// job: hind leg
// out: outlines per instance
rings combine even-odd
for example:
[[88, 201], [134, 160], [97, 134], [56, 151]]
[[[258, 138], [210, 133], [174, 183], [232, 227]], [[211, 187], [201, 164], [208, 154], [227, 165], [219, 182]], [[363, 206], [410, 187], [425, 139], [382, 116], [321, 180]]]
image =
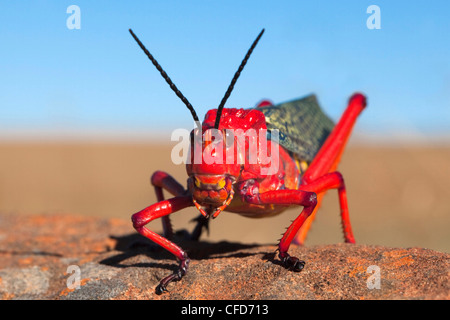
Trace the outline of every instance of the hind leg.
[[358, 93], [353, 95], [350, 99], [347, 107], [340, 119], [311, 163], [303, 176], [303, 183], [307, 184], [312, 181], [325, 174], [335, 170], [340, 160], [342, 154], [357, 118], [362, 111], [366, 106], [366, 99], [364, 95]]
[[302, 190], [314, 192], [319, 195], [323, 196], [328, 189], [337, 189], [339, 198], [340, 210], [341, 222], [343, 230], [345, 242], [350, 243], [355, 243], [355, 241], [351, 226], [349, 215], [348, 205], [345, 185], [344, 180], [342, 176], [339, 172], [335, 171], [336, 172], [329, 173], [317, 179], [308, 185], [302, 186]]
[[[321, 177], [336, 170], [345, 147], [357, 118], [362, 111], [366, 106], [366, 97], [358, 92], [350, 98], [348, 105], [341, 118], [319, 151], [315, 158], [309, 166], [302, 178], [302, 184], [299, 189], [303, 189]], [[318, 204], [309, 218], [301, 227], [294, 241], [296, 244], [303, 244], [309, 230], [322, 200], [324, 193], [318, 194]], [[342, 201], [341, 204], [341, 217], [343, 219], [343, 227], [347, 224], [348, 218], [343, 218], [342, 213]], [[341, 193], [345, 194], [345, 187], [343, 185]], [[348, 209], [346, 211], [348, 216]]]

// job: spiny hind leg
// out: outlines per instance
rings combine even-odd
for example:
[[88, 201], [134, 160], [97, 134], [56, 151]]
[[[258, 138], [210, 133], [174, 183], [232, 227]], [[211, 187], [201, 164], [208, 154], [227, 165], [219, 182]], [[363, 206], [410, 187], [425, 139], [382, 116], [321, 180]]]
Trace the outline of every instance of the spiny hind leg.
[[[338, 123], [335, 127], [302, 177], [302, 188], [309, 185], [316, 180], [330, 172], [334, 172], [337, 168], [345, 146], [350, 136], [352, 129], [357, 118], [367, 104], [365, 96], [359, 93], [355, 93], [350, 99], [347, 107]], [[297, 244], [303, 244], [323, 198], [323, 193], [318, 195], [318, 204], [308, 220], [301, 227], [294, 241]], [[345, 186], [343, 185], [340, 192], [341, 206], [341, 217], [344, 229], [348, 227], [349, 223], [348, 217], [343, 217], [342, 212], [342, 202], [346, 203]], [[349, 235], [348, 240], [351, 240]]]
[[304, 174], [302, 178], [302, 184], [308, 184], [318, 178], [328, 173], [336, 170], [342, 154], [357, 118], [362, 111], [366, 106], [366, 99], [364, 95], [358, 93], [353, 95], [350, 99], [347, 107], [340, 119], [313, 160]]

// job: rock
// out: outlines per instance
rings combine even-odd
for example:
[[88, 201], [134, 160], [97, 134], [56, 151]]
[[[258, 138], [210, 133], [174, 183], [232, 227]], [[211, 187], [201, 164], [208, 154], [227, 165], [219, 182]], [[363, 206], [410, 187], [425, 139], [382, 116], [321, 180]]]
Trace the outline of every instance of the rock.
[[191, 258], [188, 274], [180, 281], [169, 284], [167, 293], [155, 295], [155, 288], [162, 278], [176, 270], [178, 264], [172, 256], [135, 232], [130, 221], [61, 215], [47, 215], [25, 216], [0, 215], [0, 299], [124, 299], [128, 300], [145, 299], [172, 300], [189, 299], [278, 300], [303, 299], [450, 299], [449, 270], [449, 254], [422, 248], [393, 248], [378, 246], [339, 244], [308, 247], [291, 246], [290, 254], [305, 260], [306, 264], [303, 272], [292, 272], [282, 267], [275, 253], [276, 245], [247, 244], [224, 242], [213, 243], [206, 241], [196, 242], [185, 240], [181, 234], [174, 239], [186, 250]]

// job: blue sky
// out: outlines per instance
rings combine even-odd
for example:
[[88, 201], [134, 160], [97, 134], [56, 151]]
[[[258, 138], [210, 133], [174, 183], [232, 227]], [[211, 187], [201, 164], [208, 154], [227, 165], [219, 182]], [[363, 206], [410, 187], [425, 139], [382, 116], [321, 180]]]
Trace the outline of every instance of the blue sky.
[[[327, 114], [335, 120], [339, 117], [350, 95], [356, 91], [363, 91], [368, 97], [369, 105], [358, 121], [356, 131], [366, 136], [420, 138], [450, 135], [450, 40], [450, 1], [349, 0], [344, 1], [118, 1], [3, 1], [0, 7], [0, 140], [14, 136], [39, 136], [46, 132], [96, 135], [137, 136], [143, 139], [162, 136], [177, 128], [192, 128], [193, 123], [189, 112], [168, 86], [128, 33], [131, 27], [195, 108], [201, 119], [208, 109], [217, 107], [248, 48], [263, 27], [266, 31], [243, 72], [226, 106], [249, 108], [264, 97], [280, 103], [315, 92]], [[381, 30], [371, 30], [366, 27], [367, 7], [374, 4], [381, 8]], [[81, 9], [81, 29], [68, 29], [65, 22], [70, 15], [65, 11], [73, 3]]]

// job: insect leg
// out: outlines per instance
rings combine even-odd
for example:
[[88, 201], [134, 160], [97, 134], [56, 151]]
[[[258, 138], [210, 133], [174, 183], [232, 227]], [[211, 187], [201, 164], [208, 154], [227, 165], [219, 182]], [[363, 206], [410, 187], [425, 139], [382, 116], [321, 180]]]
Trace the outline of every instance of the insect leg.
[[316, 193], [308, 191], [298, 190], [285, 190], [270, 191], [259, 194], [259, 202], [262, 204], [287, 205], [301, 205], [303, 208], [299, 216], [293, 221], [284, 234], [279, 243], [279, 257], [285, 267], [295, 271], [301, 271], [304, 266], [304, 262], [295, 257], [291, 257], [287, 252], [291, 243], [299, 229], [310, 215], [313, 211], [317, 203], [317, 198]]
[[307, 235], [309, 231], [321, 204], [323, 197], [326, 193], [319, 193], [321, 194], [317, 194], [317, 204], [310, 217], [305, 222], [301, 227], [297, 233], [293, 241], [293, 243], [299, 245], [303, 245], [305, 241]]
[[199, 214], [199, 216], [191, 220], [197, 222], [197, 224], [190, 236], [190, 239], [193, 240], [198, 241], [204, 228], [207, 232], [209, 235], [209, 219], [205, 217], [201, 214]]
[[[328, 173], [336, 170], [347, 141], [351, 133], [354, 124], [358, 116], [366, 106], [366, 99], [364, 95], [357, 93], [352, 96], [344, 113], [338, 123], [328, 137], [316, 156], [307, 169], [302, 178], [302, 185], [306, 185], [320, 177]], [[318, 194], [318, 204], [311, 216], [300, 229], [294, 241], [296, 244], [303, 244], [304, 241], [314, 219], [324, 194]]]
[[316, 192], [320, 198], [328, 189], [337, 189], [339, 198], [340, 206], [340, 210], [341, 220], [344, 236], [345, 242], [350, 243], [355, 243], [350, 221], [349, 214], [345, 185], [344, 180], [342, 176], [339, 172], [335, 171], [327, 174], [306, 185], [302, 186], [302, 190]]
[[366, 105], [366, 99], [364, 95], [358, 93], [353, 95], [350, 99], [347, 107], [336, 126], [334, 128], [304, 174], [302, 180], [306, 184], [329, 172], [335, 171], [347, 141], [350, 135], [355, 122], [357, 118]]
[[[163, 188], [174, 196], [180, 196], [185, 195], [186, 191], [183, 186], [179, 183], [171, 176], [165, 172], [161, 171], [156, 171], [151, 177], [150, 182], [154, 187], [158, 202], [164, 201]], [[169, 216], [162, 216], [163, 233], [164, 237], [169, 239], [173, 238], [173, 229], [170, 220]]]
[[190, 260], [184, 250], [166, 238], [146, 228], [145, 225], [157, 218], [159, 218], [193, 205], [192, 198], [189, 196], [179, 196], [181, 197], [176, 197], [156, 203], [132, 215], [133, 227], [142, 235], [153, 241], [175, 255], [180, 262], [179, 267], [177, 271], [161, 280], [155, 291], [158, 295], [167, 290], [166, 287], [170, 282], [179, 280], [186, 274]]
[[[161, 171], [156, 171], [151, 178], [151, 184], [155, 187], [155, 191], [157, 198], [158, 202], [164, 200], [163, 189], [169, 192], [174, 196], [179, 196], [186, 195], [187, 191], [183, 186], [170, 175], [168, 173]], [[209, 220], [204, 218], [203, 215], [199, 215], [199, 217], [193, 219], [197, 224], [194, 229], [190, 236], [190, 240], [199, 240], [199, 239], [204, 228], [208, 231], [209, 224]], [[173, 238], [173, 230], [172, 225], [170, 221], [170, 217], [168, 215], [162, 217], [163, 233], [164, 237], [169, 239]]]

